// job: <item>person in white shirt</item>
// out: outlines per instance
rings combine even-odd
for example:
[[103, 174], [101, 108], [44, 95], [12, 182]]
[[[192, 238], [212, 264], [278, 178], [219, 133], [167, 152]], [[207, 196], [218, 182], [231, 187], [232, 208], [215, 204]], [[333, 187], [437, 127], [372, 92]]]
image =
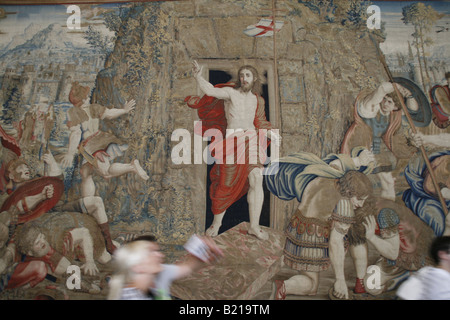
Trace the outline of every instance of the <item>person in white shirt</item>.
[[450, 300], [450, 236], [445, 236], [441, 237], [437, 237], [433, 242], [430, 249], [430, 254], [437, 266], [428, 266], [421, 269], [415, 274], [408, 278], [399, 288], [397, 292], [398, 297], [404, 300]]
[[114, 254], [115, 270], [114, 274], [109, 282], [109, 289], [108, 300], [169, 300], [172, 298], [170, 294], [170, 287], [173, 281], [186, 277], [198, 270], [206, 263], [212, 263], [217, 261], [223, 254], [222, 250], [218, 247], [212, 239], [206, 236], [199, 238], [203, 245], [200, 249], [201, 254], [197, 255], [196, 251], [191, 252], [186, 259], [179, 263], [175, 264], [163, 264], [164, 255], [161, 251], [156, 239], [153, 235], [145, 235], [139, 237], [117, 249]]

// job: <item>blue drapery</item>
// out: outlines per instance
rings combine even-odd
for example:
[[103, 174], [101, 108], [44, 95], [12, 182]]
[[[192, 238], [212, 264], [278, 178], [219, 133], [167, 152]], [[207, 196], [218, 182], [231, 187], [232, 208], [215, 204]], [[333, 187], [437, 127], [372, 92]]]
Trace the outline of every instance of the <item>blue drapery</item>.
[[[423, 184], [424, 179], [423, 174], [427, 167], [423, 158], [424, 157], [418, 157], [411, 160], [405, 169], [405, 176], [410, 188], [404, 191], [402, 198], [406, 206], [414, 212], [418, 217], [432, 228], [436, 236], [441, 236], [445, 229], [445, 215], [439, 200], [424, 191]], [[450, 154], [450, 150], [436, 152], [429, 156], [430, 162], [441, 156]], [[450, 200], [445, 201], [448, 209], [450, 206]]]

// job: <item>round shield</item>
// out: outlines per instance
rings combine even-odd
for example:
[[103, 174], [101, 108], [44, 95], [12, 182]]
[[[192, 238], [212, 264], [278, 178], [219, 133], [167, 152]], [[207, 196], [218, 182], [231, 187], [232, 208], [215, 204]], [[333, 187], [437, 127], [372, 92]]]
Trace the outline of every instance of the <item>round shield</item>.
[[436, 85], [430, 89], [431, 104], [433, 115], [433, 121], [435, 125], [441, 129], [447, 128], [450, 124], [450, 119], [449, 121], [450, 113], [450, 92], [447, 87], [445, 87], [440, 85]]
[[25, 183], [19, 187], [6, 199], [1, 208], [1, 212], [8, 210], [12, 205], [16, 205], [18, 202], [26, 197], [39, 194], [46, 185], [53, 185], [54, 192], [52, 197], [40, 202], [36, 207], [22, 214], [19, 214], [18, 223], [24, 223], [37, 218], [54, 207], [56, 205], [64, 191], [64, 185], [61, 179], [54, 177], [44, 177], [40, 178], [34, 179]]
[[425, 94], [415, 83], [410, 80], [406, 78], [398, 77], [394, 77], [393, 81], [401, 85], [410, 91], [418, 103], [419, 107], [417, 111], [408, 110], [413, 122], [416, 127], [424, 127], [428, 126], [431, 122], [432, 118], [432, 112], [430, 104]]

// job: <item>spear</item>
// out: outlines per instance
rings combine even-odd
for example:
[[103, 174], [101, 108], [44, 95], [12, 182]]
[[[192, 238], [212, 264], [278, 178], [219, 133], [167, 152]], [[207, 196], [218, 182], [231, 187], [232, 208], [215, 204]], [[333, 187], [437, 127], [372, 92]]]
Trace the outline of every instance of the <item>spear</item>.
[[[395, 91], [400, 101], [402, 109], [407, 119], [413, 133], [416, 134], [417, 130], [412, 119], [404, 102], [404, 100], [393, 79], [393, 77], [387, 65], [384, 55], [382, 54], [378, 44], [372, 36], [373, 35], [369, 35], [374, 44], [376, 49], [377, 55], [385, 70], [388, 76], [390, 81], [393, 85]], [[419, 148], [424, 159], [426, 165], [428, 169], [432, 182], [438, 196], [441, 205], [444, 212], [445, 216], [447, 216], [448, 212], [447, 206], [439, 188], [439, 186], [436, 180], [435, 174], [425, 150], [422, 144]]]
[[279, 117], [279, 97], [278, 76], [278, 68], [276, 46], [276, 10], [277, 12], [276, 5], [276, 0], [272, 0], [272, 13], [274, 22], [273, 33], [273, 44], [274, 66], [274, 76], [275, 84], [274, 82], [275, 88], [275, 101], [277, 113], [277, 122], [279, 126], [281, 123]]

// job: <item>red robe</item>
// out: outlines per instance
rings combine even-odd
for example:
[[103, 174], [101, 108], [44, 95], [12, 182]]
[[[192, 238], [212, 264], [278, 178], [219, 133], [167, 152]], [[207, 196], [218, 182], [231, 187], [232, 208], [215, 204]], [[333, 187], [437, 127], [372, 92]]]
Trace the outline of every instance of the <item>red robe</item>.
[[[262, 167], [265, 160], [265, 157], [258, 158], [258, 163], [250, 163], [249, 156], [249, 143], [246, 141], [245, 152], [245, 161], [239, 162], [234, 160], [232, 165], [225, 162], [226, 154], [224, 154], [222, 164], [216, 162], [210, 173], [211, 184], [210, 189], [210, 196], [212, 203], [212, 210], [213, 214], [219, 214], [224, 212], [235, 202], [247, 193], [249, 188], [248, 177], [249, 173], [256, 167]], [[224, 109], [224, 100], [204, 95], [203, 97], [189, 96], [184, 100], [190, 108], [196, 109], [201, 122], [194, 130], [195, 134], [203, 135], [209, 129], [216, 129], [220, 131], [223, 137], [225, 137], [227, 125]], [[257, 95], [257, 108], [255, 114], [254, 125], [257, 130], [264, 129], [268, 130], [272, 129], [270, 122], [266, 120], [264, 105], [264, 99]], [[259, 144], [259, 153], [265, 152], [266, 146]], [[236, 143], [234, 145], [234, 155], [239, 154], [238, 147]], [[216, 87], [234, 86], [234, 84], [218, 84]], [[216, 141], [212, 140], [211, 143], [217, 145], [219, 142], [225, 144], [225, 140], [221, 141]], [[221, 157], [215, 148], [216, 154], [211, 154], [216, 158]]]

